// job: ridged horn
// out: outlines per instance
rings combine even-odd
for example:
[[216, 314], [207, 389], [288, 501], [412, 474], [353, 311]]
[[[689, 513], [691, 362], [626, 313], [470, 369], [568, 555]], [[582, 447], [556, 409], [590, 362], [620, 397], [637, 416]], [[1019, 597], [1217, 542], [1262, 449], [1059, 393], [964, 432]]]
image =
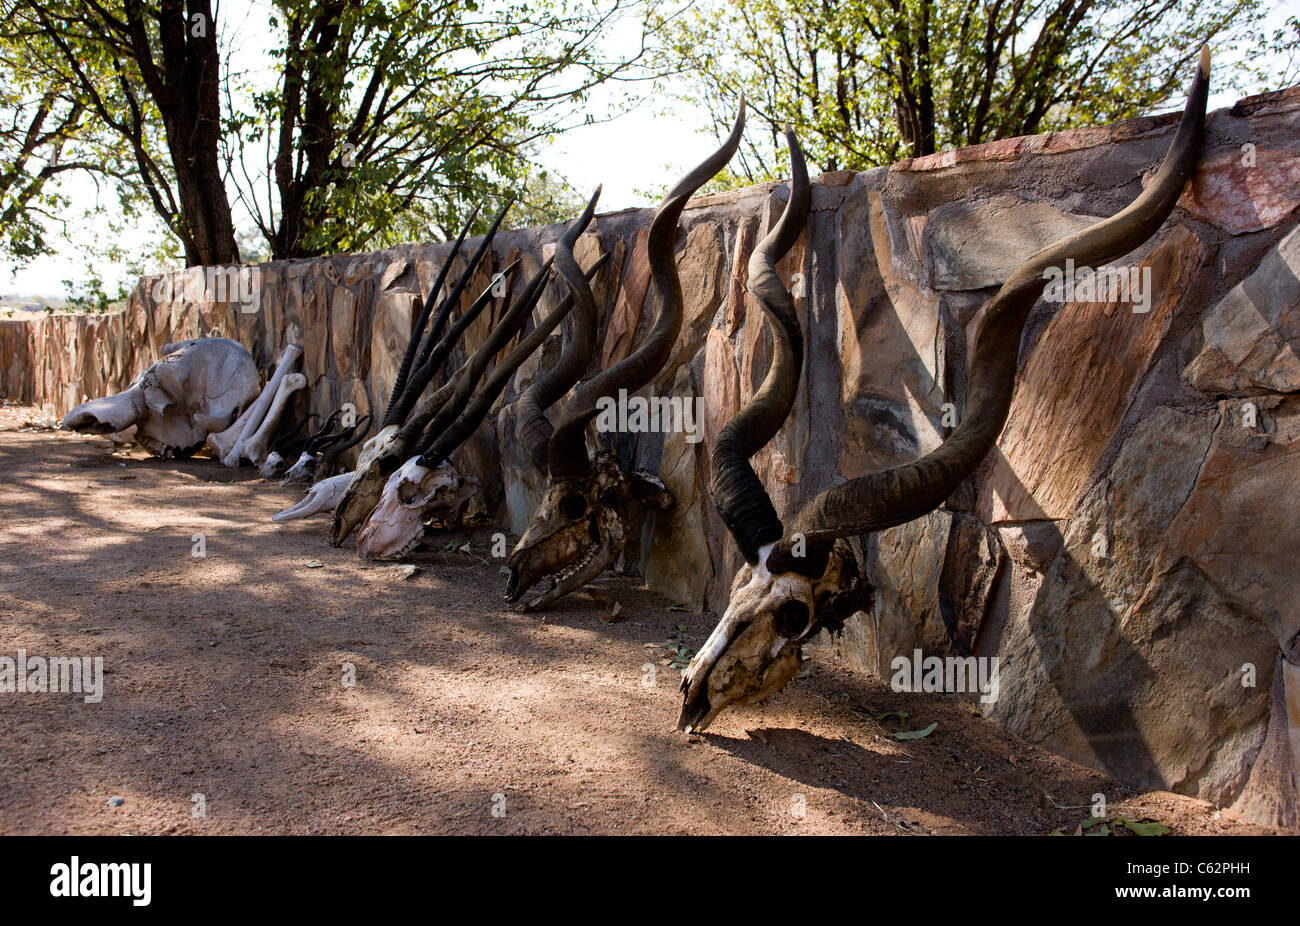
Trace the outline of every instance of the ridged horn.
[[773, 331], [773, 358], [760, 388], [724, 427], [711, 450], [709, 496], [748, 562], [757, 563], [759, 547], [780, 540], [784, 531], [778, 514], [748, 460], [776, 435], [794, 405], [803, 363], [804, 341], [794, 302], [776, 273], [776, 264], [792, 248], [805, 227], [810, 212], [811, 190], [804, 156], [794, 133], [787, 125], [785, 133], [792, 164], [791, 194], [780, 219], [754, 249], [749, 261], [747, 290], [763, 311]]
[[777, 544], [768, 561], [771, 572], [796, 571], [809, 576], [819, 571], [834, 539], [882, 530], [915, 519], [940, 506], [987, 455], [1004, 426], [1010, 410], [1022, 331], [1027, 316], [1043, 292], [1047, 269], [1063, 267], [1068, 259], [1085, 266], [1102, 266], [1132, 251], [1153, 236], [1173, 210], [1195, 168], [1205, 121], [1210, 59], [1208, 47], [1202, 49], [1200, 61], [1177, 132], [1157, 174], [1143, 192], [1124, 210], [1036, 253], [1018, 266], [988, 305], [970, 351], [968, 396], [960, 423], [939, 447], [917, 461], [854, 479], [822, 492], [801, 510], [791, 529], [807, 538], [806, 556], [791, 556], [792, 539]]
[[382, 420], [384, 426], [401, 422], [393, 419], [407, 389], [410, 371], [423, 341], [425, 329], [452, 263], [481, 207], [476, 206], [453, 245], [425, 299], [423, 307], [414, 327], [393, 385], [389, 401]]
[[557, 244], [554, 259], [555, 270], [568, 286], [573, 302], [569, 315], [569, 335], [557, 363], [539, 375], [518, 400], [515, 432], [527, 455], [539, 472], [545, 472], [547, 448], [554, 430], [544, 412], [577, 383], [587, 369], [594, 351], [597, 329], [597, 311], [594, 294], [573, 253], [573, 249], [593, 217], [601, 191], [598, 187], [580, 218], [566, 232]]
[[640, 347], [623, 360], [578, 387], [549, 443], [547, 460], [548, 474], [552, 480], [584, 478], [589, 467], [585, 443], [586, 426], [596, 413], [598, 400], [603, 396], [617, 394], [621, 388], [633, 392], [652, 380], [667, 362], [680, 331], [683, 309], [683, 299], [674, 256], [680, 217], [691, 195], [721, 170], [730, 160], [739, 146], [745, 120], [745, 103], [742, 95], [733, 129], [721, 146], [668, 191], [656, 210], [648, 233], [647, 250], [651, 277], [662, 298], [662, 307], [650, 332]]
[[[571, 292], [552, 312], [497, 365], [454, 422], [441, 433], [421, 455], [420, 464], [427, 467], [437, 466], [473, 434], [517, 369], [544, 341], [578, 303]], [[593, 278], [607, 262], [609, 255], [602, 255], [584, 275], [584, 283]]]

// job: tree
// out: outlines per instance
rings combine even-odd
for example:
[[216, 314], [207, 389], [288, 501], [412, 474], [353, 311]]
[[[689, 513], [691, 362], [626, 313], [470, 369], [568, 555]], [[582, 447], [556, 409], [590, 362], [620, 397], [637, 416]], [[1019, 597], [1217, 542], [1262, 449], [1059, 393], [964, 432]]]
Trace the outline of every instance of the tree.
[[593, 86], [629, 74], [643, 52], [604, 61], [594, 43], [624, 8], [626, 0], [616, 0], [599, 11], [540, 2], [480, 5], [472, 0], [338, 2], [334, 0], [276, 0], [273, 25], [282, 29], [283, 42], [276, 50], [282, 76], [276, 89], [253, 94], [255, 108], [229, 136], [263, 143], [272, 168], [269, 195], [260, 196], [236, 149], [229, 154], [242, 176], [239, 195], [279, 259], [386, 245], [428, 233], [430, 226], [450, 236], [475, 204], [523, 194], [528, 211], [554, 221], [574, 205], [567, 191], [533, 169], [530, 159], [538, 143], [557, 132]]
[[[79, 120], [64, 133], [109, 133], [121, 142], [130, 166], [118, 174], [125, 203], [151, 207], [183, 246], [187, 265], [235, 263], [241, 258], [231, 205], [241, 205], [266, 241], [272, 258], [304, 257], [453, 233], [473, 206], [487, 200], [483, 219], [509, 195], [526, 201], [517, 214], [554, 221], [570, 212], [575, 198], [562, 182], [535, 169], [530, 160], [539, 145], [567, 127], [592, 86], [631, 77], [647, 45], [611, 60], [599, 53], [598, 41], [634, 0], [616, 0], [600, 9], [581, 0], [501, 1], [482, 6], [473, 0], [274, 0], [267, 27], [277, 36], [275, 85], [253, 84], [223, 60], [212, 0], [0, 0], [0, 40], [45, 58], [40, 87], [64, 94], [79, 108]], [[40, 234], [35, 213], [26, 236]]]
[[15, 43], [0, 36], [0, 256], [21, 265], [40, 255], [54, 252], [47, 235], [49, 226], [66, 226], [65, 217], [71, 204], [58, 183], [72, 172], [83, 172], [97, 178], [123, 178], [115, 167], [122, 153], [112, 137], [96, 131], [87, 106], [72, 89], [47, 72], [45, 65], [52, 50], [42, 43]]
[[776, 131], [787, 120], [798, 130], [811, 158], [828, 169], [862, 169], [950, 148], [1125, 118], [1152, 111], [1178, 93], [1186, 83], [1202, 43], [1209, 41], [1220, 55], [1240, 42], [1255, 48], [1262, 14], [1260, 0], [1207, 0], [1190, 6], [1167, 0], [726, 0], [698, 5], [672, 24], [673, 37], [661, 53], [666, 66], [688, 77], [688, 96], [709, 106], [719, 127], [726, 124], [741, 89], [771, 130], [767, 138], [746, 145], [739, 174], [748, 181], [779, 176], [784, 162]]
[[14, 0], [8, 13], [8, 36], [45, 43], [52, 49], [59, 69], [56, 80], [72, 89], [97, 123], [112, 130], [128, 147], [134, 166], [133, 179], [164, 223], [183, 244], [187, 265], [236, 263], [240, 260], [218, 150], [222, 127], [219, 89], [221, 80], [216, 27], [210, 0], [159, 0], [154, 4], [137, 0], [70, 2], [43, 0]]

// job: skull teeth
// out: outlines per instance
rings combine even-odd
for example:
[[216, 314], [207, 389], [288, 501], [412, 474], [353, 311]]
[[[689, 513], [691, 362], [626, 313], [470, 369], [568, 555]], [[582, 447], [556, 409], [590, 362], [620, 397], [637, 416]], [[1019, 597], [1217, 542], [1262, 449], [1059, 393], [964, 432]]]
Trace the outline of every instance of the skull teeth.
[[591, 545], [586, 548], [584, 555], [567, 566], [563, 567], [556, 575], [556, 583], [558, 584], [568, 580], [585, 568], [594, 558], [598, 549], [597, 545]]

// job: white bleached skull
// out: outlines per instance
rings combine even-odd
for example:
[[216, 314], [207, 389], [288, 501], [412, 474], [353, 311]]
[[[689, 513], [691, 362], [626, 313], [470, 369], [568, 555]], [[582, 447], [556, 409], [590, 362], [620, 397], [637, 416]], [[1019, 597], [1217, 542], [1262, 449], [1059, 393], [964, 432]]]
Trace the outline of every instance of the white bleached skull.
[[304, 497], [294, 505], [272, 516], [272, 520], [278, 522], [306, 518], [314, 515], [330, 513], [339, 500], [351, 477], [351, 473], [344, 473], [321, 481], [311, 486]]
[[187, 457], [200, 448], [209, 434], [224, 431], [261, 392], [257, 368], [246, 347], [227, 338], [199, 338], [165, 345], [162, 358], [140, 374], [128, 389], [116, 395], [88, 401], [71, 410], [62, 421], [65, 429], [86, 433], [111, 434], [135, 426], [135, 440], [148, 451], [160, 457]]
[[726, 612], [688, 666], [681, 683], [684, 699], [678, 727], [688, 732], [702, 732], [726, 706], [761, 702], [787, 685], [799, 672], [802, 660], [801, 647], [824, 629], [838, 633], [847, 617], [871, 608], [872, 588], [861, 577], [851, 550], [844, 541], [835, 543], [822, 576], [815, 581], [794, 572], [770, 572], [766, 566], [774, 544], [762, 547], [757, 565], [745, 564], [737, 573]]
[[419, 457], [412, 457], [390, 476], [384, 486], [378, 502], [363, 524], [358, 535], [358, 552], [367, 559], [399, 559], [415, 548], [424, 537], [424, 521], [435, 518], [447, 521], [457, 518], [466, 503], [479, 489], [479, 481], [474, 478], [462, 478], [447, 460], [433, 468], [421, 465]]
[[363, 444], [351, 481], [335, 511], [330, 543], [338, 547], [347, 537], [373, 510], [383, 490], [386, 478], [394, 472], [405, 450], [405, 441], [400, 438], [400, 427], [389, 424]]

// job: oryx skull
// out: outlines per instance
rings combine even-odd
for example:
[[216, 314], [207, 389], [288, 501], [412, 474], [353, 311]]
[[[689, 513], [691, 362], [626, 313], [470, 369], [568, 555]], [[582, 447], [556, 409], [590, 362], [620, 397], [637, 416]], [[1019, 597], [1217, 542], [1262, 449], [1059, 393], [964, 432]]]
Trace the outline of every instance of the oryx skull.
[[257, 367], [246, 347], [228, 338], [199, 338], [165, 345], [162, 358], [139, 375], [128, 389], [116, 395], [89, 401], [69, 411], [63, 421], [63, 428], [84, 433], [111, 434], [135, 426], [135, 441], [159, 457], [186, 457], [200, 448], [210, 433], [220, 432], [230, 426], [242, 409], [258, 397], [260, 385]]
[[339, 545], [351, 532], [374, 508], [381, 494], [388, 474], [381, 469], [379, 463], [382, 457], [390, 460], [400, 457], [405, 449], [404, 444], [399, 438], [399, 425], [393, 424], [385, 427], [363, 444], [356, 467], [334, 513], [331, 541], [335, 546]]
[[710, 497], [747, 561], [735, 578], [726, 613], [684, 674], [679, 729], [700, 732], [728, 705], [759, 701], [786, 685], [798, 672], [800, 645], [825, 627], [835, 629], [846, 616], [870, 606], [870, 591], [860, 577], [844, 538], [867, 534], [911, 521], [942, 505], [992, 449], [1009, 415], [1024, 321], [1044, 290], [1045, 272], [1073, 260], [1077, 265], [1103, 266], [1137, 248], [1157, 231], [1174, 207], [1197, 161], [1208, 89], [1209, 52], [1205, 50], [1178, 131], [1155, 178], [1127, 209], [1031, 256], [1016, 269], [987, 306], [971, 344], [966, 408], [959, 424], [939, 447], [919, 460], [842, 483], [817, 495], [794, 519], [789, 536], [748, 460], [777, 433], [794, 403], [803, 357], [802, 334], [792, 299], [775, 274], [775, 263], [796, 241], [808, 212], [807, 177], [796, 139], [786, 130], [794, 167], [790, 205], [773, 231], [756, 247], [750, 263], [749, 291], [764, 310], [773, 332], [773, 362], [760, 389], [724, 428], [711, 450]]
[[479, 490], [479, 479], [462, 478], [448, 460], [433, 469], [420, 464], [420, 458], [416, 457], [409, 460], [388, 478], [377, 504], [363, 524], [358, 535], [358, 550], [364, 558], [384, 560], [401, 558], [415, 548], [424, 537], [424, 521], [436, 518], [445, 521], [454, 520], [462, 511], [466, 502]]

